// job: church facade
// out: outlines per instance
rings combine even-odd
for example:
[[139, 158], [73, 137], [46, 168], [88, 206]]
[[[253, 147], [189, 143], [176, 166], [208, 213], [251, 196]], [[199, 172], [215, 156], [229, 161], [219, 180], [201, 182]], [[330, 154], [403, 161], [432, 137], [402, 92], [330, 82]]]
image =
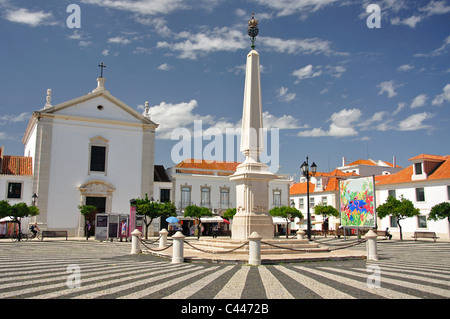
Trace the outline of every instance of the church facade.
[[33, 192], [38, 195], [36, 203], [40, 211], [36, 221], [42, 230], [67, 230], [70, 236], [83, 236], [84, 218], [79, 211], [78, 206], [88, 204], [98, 207], [97, 213], [129, 213], [129, 199], [146, 196], [153, 196], [154, 155], [155, 129], [159, 126], [148, 117], [148, 102], [146, 112], [141, 114], [112, 95], [105, 88], [105, 78], [101, 77], [97, 79], [97, 88], [85, 95], [54, 106], [51, 103], [51, 91], [47, 90], [47, 102], [43, 109], [34, 112], [30, 120], [23, 138], [25, 149], [25, 156], [32, 157], [33, 175]]

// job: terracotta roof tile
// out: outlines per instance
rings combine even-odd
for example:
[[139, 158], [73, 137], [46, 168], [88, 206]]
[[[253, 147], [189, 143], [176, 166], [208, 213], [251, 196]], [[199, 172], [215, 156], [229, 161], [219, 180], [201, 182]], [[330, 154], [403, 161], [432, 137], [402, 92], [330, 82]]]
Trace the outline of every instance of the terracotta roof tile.
[[236, 170], [237, 166], [241, 163], [235, 162], [209, 161], [204, 160], [187, 159], [182, 162], [178, 164], [174, 167], [177, 173], [199, 174], [208, 175], [214, 175], [214, 171], [222, 171], [217, 173], [224, 176], [233, 174]]
[[430, 160], [445, 161], [446, 159], [446, 157], [444, 156], [435, 155], [425, 154], [421, 154], [419, 155], [409, 159], [409, 161], [418, 160], [416, 159]]
[[17, 175], [32, 176], [32, 157], [16, 156], [3, 155], [2, 162], [2, 167], [1, 174], [8, 175]]
[[[307, 186], [306, 182], [304, 183], [297, 183], [293, 184], [290, 188], [290, 193], [291, 195], [296, 194], [303, 194], [307, 193]], [[315, 184], [311, 183], [309, 183], [310, 192], [314, 192], [315, 186]]]
[[442, 179], [446, 179], [450, 178], [450, 156], [445, 156], [445, 162], [440, 165], [428, 178], [428, 179], [433, 180]]

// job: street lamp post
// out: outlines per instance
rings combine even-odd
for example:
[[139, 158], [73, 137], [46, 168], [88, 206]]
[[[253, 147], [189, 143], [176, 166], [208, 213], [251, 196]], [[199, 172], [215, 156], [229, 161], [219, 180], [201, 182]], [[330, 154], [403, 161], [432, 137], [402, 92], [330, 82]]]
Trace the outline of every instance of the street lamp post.
[[309, 241], [311, 241], [311, 224], [310, 207], [309, 188], [310, 174], [310, 170], [313, 175], [316, 173], [317, 165], [313, 162], [310, 168], [309, 163], [309, 159], [310, 158], [306, 157], [306, 161], [302, 164], [300, 168], [302, 173], [306, 178], [307, 182], [307, 236]]

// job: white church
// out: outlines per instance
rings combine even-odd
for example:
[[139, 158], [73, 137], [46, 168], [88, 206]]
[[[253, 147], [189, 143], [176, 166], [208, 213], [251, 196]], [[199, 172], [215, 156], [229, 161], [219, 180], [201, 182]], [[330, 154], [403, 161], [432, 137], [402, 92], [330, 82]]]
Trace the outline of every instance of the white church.
[[105, 78], [102, 76], [97, 79], [97, 87], [87, 94], [57, 105], [51, 105], [51, 90], [47, 90], [47, 102], [43, 108], [33, 113], [23, 137], [25, 149], [24, 155], [32, 158], [33, 176], [32, 193], [37, 195], [36, 204], [41, 212], [35, 219], [41, 230], [67, 230], [69, 236], [84, 236], [84, 217], [80, 214], [78, 206], [88, 204], [98, 207], [97, 213], [110, 212], [126, 213], [130, 211], [130, 199], [153, 195], [155, 129], [159, 126], [148, 117], [148, 105], [146, 101], [146, 112], [141, 114], [112, 95], [105, 89]]

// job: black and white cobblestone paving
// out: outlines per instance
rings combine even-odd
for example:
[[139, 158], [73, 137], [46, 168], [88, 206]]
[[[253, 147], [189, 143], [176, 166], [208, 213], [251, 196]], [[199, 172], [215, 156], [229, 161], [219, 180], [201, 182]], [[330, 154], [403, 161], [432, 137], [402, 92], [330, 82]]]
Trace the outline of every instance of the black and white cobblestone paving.
[[[344, 299], [403, 298], [450, 298], [450, 242], [415, 241], [378, 241], [380, 260], [375, 262], [363, 260], [316, 262], [256, 266], [217, 264], [171, 264], [169, 260], [149, 255], [130, 255], [131, 244], [117, 242], [75, 241], [23, 242], [15, 243], [2, 240], [0, 244], [0, 298], [31, 298], [35, 299], [62, 298], [102, 298], [127, 299], [131, 298], [170, 299], [300, 299], [323, 298]], [[79, 286], [69, 288], [68, 279], [73, 265], [79, 268]], [[379, 267], [379, 286], [369, 288], [368, 277], [374, 267]], [[363, 245], [351, 249], [366, 249]]]

